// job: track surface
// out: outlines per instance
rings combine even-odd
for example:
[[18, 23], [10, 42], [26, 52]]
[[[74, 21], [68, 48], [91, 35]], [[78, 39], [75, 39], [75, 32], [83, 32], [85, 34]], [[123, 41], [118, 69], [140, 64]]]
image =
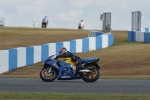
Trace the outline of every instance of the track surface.
[[41, 79], [37, 78], [0, 78], [0, 92], [50, 92], [69, 93], [91, 93], [110, 94], [150, 94], [150, 80], [134, 80], [118, 79], [120, 80], [112, 79], [100, 79], [97, 81], [93, 83], [87, 83], [82, 80], [56, 80], [53, 82], [43, 82]]

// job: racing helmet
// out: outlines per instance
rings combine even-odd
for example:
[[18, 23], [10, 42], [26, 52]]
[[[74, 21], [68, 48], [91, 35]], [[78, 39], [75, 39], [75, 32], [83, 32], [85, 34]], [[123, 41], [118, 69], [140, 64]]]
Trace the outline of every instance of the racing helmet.
[[61, 55], [67, 52], [67, 49], [64, 47], [59, 50], [59, 54]]

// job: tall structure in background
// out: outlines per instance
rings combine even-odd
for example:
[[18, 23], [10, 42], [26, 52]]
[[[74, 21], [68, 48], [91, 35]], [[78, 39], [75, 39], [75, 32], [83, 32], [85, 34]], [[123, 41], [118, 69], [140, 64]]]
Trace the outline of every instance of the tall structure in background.
[[104, 13], [100, 15], [100, 20], [103, 21], [102, 30], [104, 33], [110, 32], [111, 30], [111, 12], [106, 12], [108, 13]]
[[132, 30], [140, 31], [141, 29], [141, 23], [142, 15], [141, 11], [135, 11], [133, 12], [132, 13], [132, 23], [131, 21], [132, 25]]
[[5, 18], [0, 18], [0, 26], [4, 26], [5, 24]]

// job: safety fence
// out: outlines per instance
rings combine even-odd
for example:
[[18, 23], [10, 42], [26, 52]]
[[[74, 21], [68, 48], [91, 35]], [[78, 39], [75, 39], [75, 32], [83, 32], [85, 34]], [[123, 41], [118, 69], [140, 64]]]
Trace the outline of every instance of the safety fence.
[[59, 49], [63, 47], [66, 47], [70, 52], [75, 53], [87, 52], [89, 51], [96, 50], [100, 49], [105, 48], [114, 44], [114, 35], [112, 34], [108, 34], [106, 35], [101, 35], [94, 37], [89, 37], [81, 39], [77, 39], [68, 41], [52, 43], [50, 43], [34, 46], [24, 47], [14, 48], [7, 50], [0, 50], [0, 74], [5, 72], [13, 70], [20, 67], [33, 65], [33, 64], [46, 60], [48, 56], [55, 54], [58, 55]]

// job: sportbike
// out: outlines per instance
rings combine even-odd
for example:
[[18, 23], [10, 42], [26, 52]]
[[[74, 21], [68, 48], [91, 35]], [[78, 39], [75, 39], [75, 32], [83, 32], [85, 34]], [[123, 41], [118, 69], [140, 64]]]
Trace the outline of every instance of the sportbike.
[[44, 64], [44, 69], [43, 67], [41, 71], [40, 72], [40, 77], [43, 81], [47, 82], [51, 82], [55, 80], [55, 79], [60, 80], [66, 80], [77, 79], [81, 79], [85, 81], [86, 82], [94, 82], [98, 80], [100, 76], [100, 66], [98, 64], [99, 58], [86, 58], [81, 61], [81, 63], [83, 67], [82, 69], [78, 70], [76, 74], [75, 73], [76, 71], [75, 62], [72, 61], [71, 58], [68, 58], [54, 59], [55, 57], [55, 55], [51, 55], [53, 56], [48, 57]]

